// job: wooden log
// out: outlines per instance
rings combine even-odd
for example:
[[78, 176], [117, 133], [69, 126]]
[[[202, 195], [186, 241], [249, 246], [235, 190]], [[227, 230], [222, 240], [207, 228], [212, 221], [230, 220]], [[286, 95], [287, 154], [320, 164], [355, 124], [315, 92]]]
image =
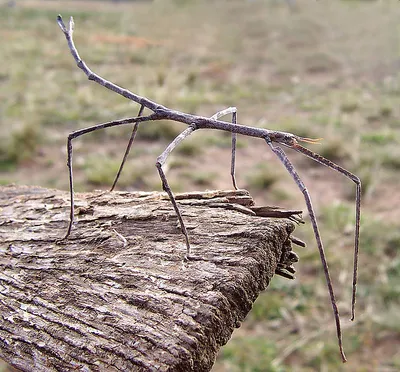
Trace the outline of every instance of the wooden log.
[[[291, 276], [296, 256], [291, 249], [291, 234], [296, 224], [286, 218], [274, 219], [257, 216], [257, 209], [247, 191], [219, 191], [176, 195], [190, 234], [193, 256], [191, 260], [184, 262], [185, 245], [174, 211], [165, 193], [125, 192], [101, 192], [77, 194], [76, 205], [77, 220], [69, 240], [61, 240], [67, 226], [69, 198], [66, 192], [35, 187], [7, 186], [0, 189], [0, 357], [13, 366], [24, 371], [207, 371], [211, 369], [219, 348], [228, 341], [235, 327], [239, 327], [257, 297], [268, 285], [275, 271]], [[297, 214], [281, 211], [283, 217]], [[268, 208], [261, 208], [264, 217]]]

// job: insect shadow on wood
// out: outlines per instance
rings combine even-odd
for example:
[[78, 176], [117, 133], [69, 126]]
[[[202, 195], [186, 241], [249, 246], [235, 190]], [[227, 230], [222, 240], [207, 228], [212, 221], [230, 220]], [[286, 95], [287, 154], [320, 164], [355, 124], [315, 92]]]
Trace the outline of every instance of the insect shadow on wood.
[[[137, 116], [108, 122], [96, 125], [70, 133], [67, 140], [67, 164], [69, 172], [70, 206], [69, 224], [64, 239], [70, 235], [74, 220], [74, 199], [72, 161], [72, 140], [85, 134], [98, 130], [116, 126], [134, 124], [131, 136], [120, 167], [113, 184], [111, 190], [115, 187], [133, 142], [140, 123], [148, 121], [169, 120], [185, 124], [189, 126], [179, 134], [167, 147], [157, 159], [156, 165], [164, 190], [168, 195], [175, 211], [185, 240], [186, 248], [186, 257], [190, 260], [191, 248], [188, 233], [181, 213], [164, 171], [163, 166], [171, 152], [185, 139], [195, 131], [201, 129], [213, 129], [232, 133], [231, 175], [234, 188], [237, 189], [235, 174], [235, 162], [236, 140], [237, 134], [259, 138], [265, 141], [267, 145], [278, 158], [286, 169], [302, 193], [306, 204], [323, 267], [336, 325], [338, 342], [342, 361], [346, 362], [342, 341], [342, 333], [339, 313], [323, 245], [310, 195], [306, 187], [282, 147], [290, 148], [335, 171], [344, 175], [356, 184], [355, 209], [355, 227], [351, 313], [351, 320], [355, 319], [355, 310], [359, 244], [361, 193], [361, 181], [356, 175], [318, 154], [304, 147], [300, 143], [317, 143], [321, 139], [313, 139], [301, 137], [287, 132], [277, 131], [237, 124], [236, 108], [231, 107], [217, 113], [210, 118], [181, 112], [170, 109], [147, 98], [140, 96], [105, 79], [93, 72], [80, 57], [73, 40], [74, 22], [71, 16], [68, 29], [59, 14], [57, 21], [66, 38], [71, 53], [79, 68], [86, 74], [87, 78], [124, 97], [139, 104], [140, 108]], [[221, 116], [232, 115], [232, 122], [220, 121]], [[143, 116], [144, 107], [150, 110], [151, 114]]]

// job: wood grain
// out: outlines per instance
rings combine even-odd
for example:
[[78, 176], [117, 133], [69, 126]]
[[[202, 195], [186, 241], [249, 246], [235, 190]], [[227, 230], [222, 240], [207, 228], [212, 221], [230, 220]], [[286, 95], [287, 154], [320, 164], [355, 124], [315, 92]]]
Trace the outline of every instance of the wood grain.
[[207, 371], [211, 369], [219, 348], [228, 341], [235, 327], [239, 327], [260, 292], [266, 288], [278, 268], [292, 268], [296, 256], [291, 250], [291, 234], [296, 224], [286, 218], [274, 219], [257, 216], [250, 195], [244, 190], [182, 194], [177, 196], [191, 239], [193, 258], [184, 263], [185, 244], [173, 209], [165, 193], [123, 192], [77, 194], [76, 207], [77, 220], [69, 240], [58, 241], [67, 226], [69, 198], [66, 192], [35, 187], [0, 187], [0, 357], [15, 367], [25, 371]]

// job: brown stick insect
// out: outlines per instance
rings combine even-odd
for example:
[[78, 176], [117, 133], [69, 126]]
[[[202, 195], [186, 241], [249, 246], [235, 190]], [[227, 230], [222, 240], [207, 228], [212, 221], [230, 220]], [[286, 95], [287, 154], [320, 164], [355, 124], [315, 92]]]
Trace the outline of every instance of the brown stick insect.
[[[83, 135], [97, 130], [121, 125], [134, 124], [132, 133], [121, 165], [111, 189], [113, 190], [117, 182], [139, 126], [140, 122], [163, 120], [170, 120], [185, 124], [189, 126], [177, 136], [157, 159], [156, 165], [164, 191], [168, 194], [178, 219], [186, 244], [188, 259], [191, 251], [189, 237], [181, 213], [163, 170], [163, 166], [171, 152], [186, 138], [198, 129], [213, 129], [232, 133], [231, 175], [234, 188], [237, 189], [235, 174], [235, 160], [236, 138], [238, 134], [262, 139], [278, 158], [295, 182], [302, 193], [307, 207], [320, 256], [325, 276], [335, 320], [339, 347], [343, 362], [346, 361], [342, 343], [342, 333], [338, 309], [315, 213], [309, 192], [283, 149], [284, 147], [290, 148], [333, 170], [342, 174], [356, 184], [355, 211], [356, 222], [355, 226], [354, 259], [351, 310], [351, 321], [355, 316], [355, 308], [358, 262], [360, 222], [361, 188], [361, 181], [357, 176], [340, 166], [312, 151], [300, 145], [301, 142], [308, 143], [317, 143], [319, 139], [304, 138], [290, 133], [277, 131], [237, 124], [236, 108], [229, 108], [217, 113], [210, 118], [185, 113], [170, 109], [151, 100], [133, 93], [101, 77], [92, 71], [80, 57], [73, 41], [74, 22], [71, 16], [68, 29], [64, 23], [61, 16], [58, 16], [57, 21], [66, 38], [71, 53], [78, 66], [86, 75], [91, 80], [140, 105], [138, 116], [99, 124], [73, 132], [68, 136], [67, 145], [67, 165], [69, 170], [70, 206], [70, 219], [65, 238], [70, 235], [74, 219], [74, 199], [72, 161], [72, 140]], [[232, 122], [220, 121], [221, 116], [232, 114]], [[141, 116], [145, 107], [153, 113], [146, 116]]]

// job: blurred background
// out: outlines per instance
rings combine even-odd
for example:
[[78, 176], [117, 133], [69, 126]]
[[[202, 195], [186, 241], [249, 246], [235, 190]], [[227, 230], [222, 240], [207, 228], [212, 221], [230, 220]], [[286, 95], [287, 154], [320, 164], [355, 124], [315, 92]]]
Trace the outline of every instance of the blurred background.
[[[288, 152], [309, 189], [316, 208], [341, 313], [348, 364], [342, 365], [338, 350], [333, 317], [319, 257], [309, 222], [296, 228], [296, 236], [307, 242], [308, 248], [296, 249], [300, 256], [297, 279], [292, 281], [276, 277], [256, 303], [243, 325], [221, 351], [212, 371], [400, 371], [400, 187], [400, 5], [399, 1], [228, 0], [80, 1], [0, 1], [0, 184], [34, 185], [67, 190], [66, 139], [71, 131], [99, 123], [137, 115], [137, 105], [89, 81], [75, 65], [56, 20], [58, 14], [75, 19], [75, 41], [79, 52], [90, 68], [105, 78], [171, 108], [208, 117], [229, 106], [238, 107], [238, 123], [291, 132], [304, 137], [323, 138], [322, 144], [309, 147], [360, 176], [363, 183], [360, 264], [356, 322], [350, 322], [351, 276], [354, 223], [354, 183], [296, 153]], [[166, 169], [174, 192], [210, 189], [230, 189], [230, 134], [202, 130], [194, 133], [170, 156]], [[258, 203], [306, 210], [302, 195], [283, 167], [262, 140], [239, 137], [237, 158], [237, 178], [239, 187], [248, 189]], [[119, 165], [132, 128], [122, 127], [98, 131], [74, 140], [75, 191], [85, 191], [110, 188]], [[156, 158], [185, 126], [176, 122], [143, 123], [117, 188], [121, 190], [162, 190], [155, 166]]]

